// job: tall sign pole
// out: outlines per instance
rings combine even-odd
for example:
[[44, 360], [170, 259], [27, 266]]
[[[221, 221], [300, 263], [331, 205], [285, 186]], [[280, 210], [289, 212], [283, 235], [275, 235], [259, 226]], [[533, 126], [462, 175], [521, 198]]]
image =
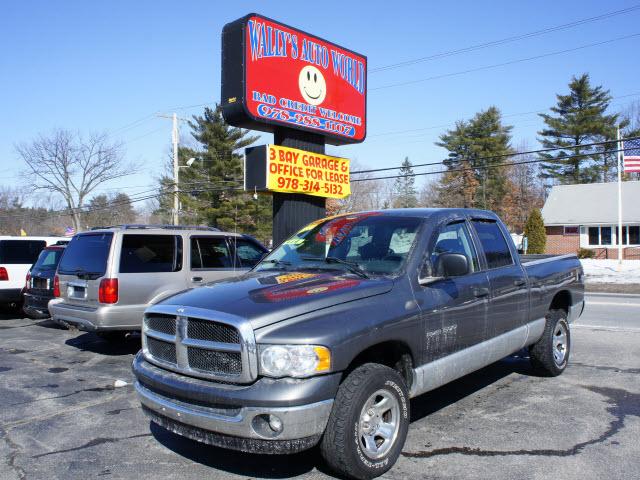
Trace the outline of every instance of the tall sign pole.
[[621, 158], [623, 153], [622, 150], [620, 132], [619, 126], [617, 129], [617, 170], [618, 192], [618, 233], [617, 237], [618, 243], [618, 265], [621, 266], [622, 262], [623, 249], [622, 244], [623, 239], [622, 220], [622, 162]]
[[[340, 145], [363, 142], [366, 136], [366, 94], [367, 60], [365, 56], [306, 32], [257, 14], [251, 14], [225, 25], [222, 34], [222, 83], [221, 105], [225, 120], [233, 126], [274, 133], [274, 145], [248, 148], [245, 158], [245, 189], [249, 192], [270, 193], [273, 197], [273, 243], [278, 244], [307, 224], [326, 215], [325, 198], [343, 198], [350, 193], [348, 160], [324, 155], [326, 144]], [[265, 152], [279, 155], [275, 158], [265, 158]]]

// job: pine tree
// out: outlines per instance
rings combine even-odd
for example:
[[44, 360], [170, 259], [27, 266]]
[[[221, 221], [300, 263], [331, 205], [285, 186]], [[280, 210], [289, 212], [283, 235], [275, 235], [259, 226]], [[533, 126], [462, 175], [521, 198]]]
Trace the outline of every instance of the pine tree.
[[546, 160], [541, 164], [543, 178], [564, 184], [586, 183], [609, 180], [615, 159], [615, 154], [608, 153], [602, 154], [607, 150], [615, 150], [614, 146], [609, 147], [597, 146], [587, 147], [583, 145], [616, 138], [616, 128], [619, 122], [619, 114], [606, 115], [612, 97], [608, 90], [604, 90], [602, 86], [592, 86], [588, 74], [584, 74], [579, 77], [574, 76], [569, 84], [569, 93], [565, 95], [557, 94], [557, 105], [551, 108], [552, 114], [540, 114], [547, 126], [539, 132], [543, 148], [561, 148], [561, 150], [540, 154], [541, 159]]
[[415, 186], [415, 179], [414, 172], [412, 168], [412, 164], [406, 156], [399, 171], [399, 177], [395, 180], [394, 187], [394, 192], [396, 198], [393, 204], [395, 208], [415, 208], [417, 205], [417, 192]]
[[[256, 141], [259, 137], [249, 135], [249, 131], [229, 126], [224, 120], [220, 106], [214, 109], [206, 107], [202, 116], [195, 116], [189, 123], [192, 136], [199, 145], [194, 148], [180, 147], [178, 156], [182, 166], [188, 158], [196, 158], [190, 168], [181, 168], [179, 178], [180, 202], [182, 206], [181, 223], [203, 224], [216, 227], [226, 231], [236, 231], [253, 235], [265, 243], [271, 238], [272, 218], [272, 204], [270, 195], [258, 195], [258, 200], [254, 199], [252, 194], [237, 191], [243, 180], [243, 163], [242, 150]], [[165, 177], [162, 182], [166, 190], [171, 191], [171, 178]], [[165, 195], [162, 200], [166, 205], [172, 200], [170, 195]]]
[[500, 111], [494, 106], [479, 112], [471, 120], [457, 122], [455, 128], [444, 133], [436, 144], [448, 150], [449, 154], [445, 164], [449, 171], [442, 176], [439, 189], [445, 198], [455, 199], [458, 204], [443, 205], [469, 208], [476, 207], [494, 210], [501, 214], [503, 207], [503, 201], [509, 190], [507, 178], [509, 166], [494, 166], [498, 164], [508, 163], [508, 157], [513, 151], [510, 144], [512, 127], [503, 125]]
[[528, 244], [527, 253], [532, 254], [544, 254], [546, 243], [546, 234], [543, 219], [540, 210], [536, 208], [531, 211], [528, 218], [525, 226], [524, 233], [528, 240]]

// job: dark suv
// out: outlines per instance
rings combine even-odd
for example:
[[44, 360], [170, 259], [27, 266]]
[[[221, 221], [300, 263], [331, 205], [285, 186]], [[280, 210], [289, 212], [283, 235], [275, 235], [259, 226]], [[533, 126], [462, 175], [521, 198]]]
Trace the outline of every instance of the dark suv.
[[31, 318], [49, 318], [48, 303], [54, 296], [54, 276], [61, 257], [66, 245], [56, 245], [46, 247], [40, 253], [36, 261], [27, 274], [24, 292], [24, 302], [23, 309], [25, 314]]

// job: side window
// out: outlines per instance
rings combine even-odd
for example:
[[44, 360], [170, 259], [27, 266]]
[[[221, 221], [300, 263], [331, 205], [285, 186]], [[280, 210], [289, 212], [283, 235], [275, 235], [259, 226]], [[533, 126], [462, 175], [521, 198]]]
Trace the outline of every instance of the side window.
[[180, 270], [181, 266], [181, 237], [177, 237], [172, 235], [143, 235], [123, 234], [119, 273], [137, 273], [170, 272]]
[[473, 224], [479, 238], [485, 254], [489, 269], [496, 268], [513, 264], [513, 259], [507, 243], [501, 230], [495, 221], [473, 220]]
[[191, 269], [233, 268], [233, 263], [232, 258], [228, 248], [224, 237], [192, 237], [191, 242]]
[[468, 228], [465, 222], [457, 222], [445, 226], [440, 231], [431, 253], [431, 262], [433, 269], [434, 275], [438, 276], [438, 258], [443, 253], [455, 253], [465, 255], [469, 262], [471, 272], [479, 271], [479, 263], [477, 253], [471, 240]]
[[238, 239], [231, 237], [230, 242], [235, 248], [236, 253], [239, 260], [241, 268], [251, 268], [257, 264], [265, 253], [265, 250], [261, 248], [253, 242], [241, 239]]
[[46, 245], [46, 241], [28, 240], [2, 240], [0, 243], [0, 263], [9, 264], [33, 264], [37, 259], [41, 251]]

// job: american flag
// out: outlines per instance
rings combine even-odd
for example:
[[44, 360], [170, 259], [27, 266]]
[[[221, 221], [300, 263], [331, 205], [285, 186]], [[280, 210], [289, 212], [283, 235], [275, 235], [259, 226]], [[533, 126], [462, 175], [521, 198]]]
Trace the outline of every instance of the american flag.
[[623, 154], [624, 168], [624, 173], [631, 172], [640, 172], [640, 139], [635, 139], [631, 140], [624, 141], [623, 146], [624, 150]]
[[64, 235], [66, 237], [72, 237], [76, 232], [74, 227], [66, 227]]

